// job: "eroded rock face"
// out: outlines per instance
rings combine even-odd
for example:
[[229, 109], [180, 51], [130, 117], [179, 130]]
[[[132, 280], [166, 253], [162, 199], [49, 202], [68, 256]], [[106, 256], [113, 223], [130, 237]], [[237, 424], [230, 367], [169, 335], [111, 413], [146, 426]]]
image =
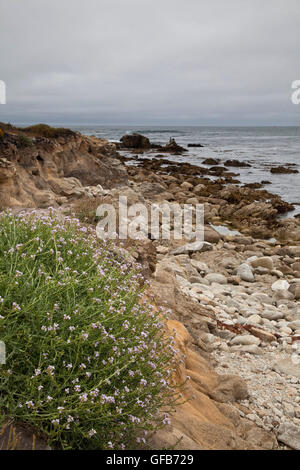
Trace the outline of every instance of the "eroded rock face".
[[127, 182], [127, 172], [125, 167], [116, 157], [116, 148], [107, 141], [76, 134], [52, 139], [39, 137], [30, 139], [31, 144], [23, 147], [19, 145], [18, 134], [13, 130], [5, 133], [5, 137], [1, 140], [0, 155], [0, 208], [11, 207], [47, 207], [61, 202], [61, 197], [67, 197], [71, 200], [85, 194], [85, 188], [99, 185], [111, 188]]
[[176, 346], [185, 357], [185, 361], [178, 368], [176, 372], [176, 382], [181, 383], [189, 376], [188, 387], [183, 393], [184, 404], [178, 407], [176, 413], [171, 416], [171, 425], [155, 434], [151, 443], [154, 449], [159, 449], [173, 446], [181, 439], [176, 449], [204, 449], [208, 450], [231, 449], [271, 449], [276, 448], [276, 438], [247, 420], [241, 418], [237, 410], [231, 403], [244, 399], [248, 396], [247, 385], [239, 377], [228, 375], [219, 376], [215, 374], [206, 361], [192, 349], [190, 335], [182, 323], [171, 319], [167, 323], [167, 327], [172, 334], [176, 331]]

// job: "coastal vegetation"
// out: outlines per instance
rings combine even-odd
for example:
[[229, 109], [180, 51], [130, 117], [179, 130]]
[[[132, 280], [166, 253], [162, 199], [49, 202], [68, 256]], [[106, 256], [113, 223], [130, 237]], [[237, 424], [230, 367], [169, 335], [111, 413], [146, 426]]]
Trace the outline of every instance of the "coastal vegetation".
[[8, 211], [0, 215], [0, 337], [6, 346], [6, 363], [0, 367], [1, 383], [0, 405], [2, 420], [9, 419], [32, 427], [45, 438], [52, 448], [71, 449], [130, 449], [147, 446], [148, 438], [154, 430], [169, 423], [168, 413], [178, 401], [178, 390], [173, 386], [172, 379], [178, 358], [173, 338], [166, 334], [163, 325], [165, 315], [162, 309], [153, 307], [143, 291], [144, 280], [137, 270], [114, 256], [109, 246], [102, 243], [76, 219], [64, 218], [55, 211], [13, 214]]
[[69, 129], [63, 128], [57, 128], [44, 124], [36, 124], [38, 125], [34, 125], [24, 128], [23, 130], [32, 134], [36, 136], [44, 137], [49, 138], [54, 138], [70, 136], [75, 134], [74, 132]]

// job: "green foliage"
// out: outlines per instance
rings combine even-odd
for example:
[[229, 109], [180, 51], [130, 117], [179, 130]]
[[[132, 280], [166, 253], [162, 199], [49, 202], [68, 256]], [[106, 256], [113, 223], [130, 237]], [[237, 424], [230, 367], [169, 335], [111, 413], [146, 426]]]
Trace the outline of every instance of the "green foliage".
[[23, 148], [32, 146], [32, 139], [31, 139], [27, 136], [23, 134], [19, 133], [17, 137], [17, 145], [19, 148]]
[[37, 136], [49, 138], [54, 138], [70, 136], [75, 134], [74, 132], [68, 129], [62, 128], [55, 128], [45, 124], [38, 124], [23, 129], [25, 132], [29, 132]]
[[46, 435], [51, 446], [64, 449], [135, 449], [139, 444], [147, 447], [147, 437], [151, 431], [166, 424], [168, 420], [167, 414], [178, 401], [178, 391], [171, 382], [178, 359], [173, 340], [164, 331], [162, 309], [156, 309], [143, 299], [141, 275], [123, 262], [114, 258], [108, 246], [101, 244], [95, 235], [75, 220], [51, 212], [43, 215], [1, 213], [0, 218], [0, 339], [6, 343], [7, 358], [5, 365], [0, 366], [0, 409], [6, 410], [6, 415], [38, 429]]

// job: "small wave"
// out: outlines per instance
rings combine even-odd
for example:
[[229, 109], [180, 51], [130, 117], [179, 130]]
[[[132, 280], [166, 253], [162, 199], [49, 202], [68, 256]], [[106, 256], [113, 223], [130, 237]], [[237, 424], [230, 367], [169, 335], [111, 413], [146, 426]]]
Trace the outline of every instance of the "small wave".
[[159, 130], [147, 129], [138, 129], [140, 130], [131, 131], [133, 132], [149, 134], [181, 134], [184, 132], [177, 130], [172, 130], [163, 129]]

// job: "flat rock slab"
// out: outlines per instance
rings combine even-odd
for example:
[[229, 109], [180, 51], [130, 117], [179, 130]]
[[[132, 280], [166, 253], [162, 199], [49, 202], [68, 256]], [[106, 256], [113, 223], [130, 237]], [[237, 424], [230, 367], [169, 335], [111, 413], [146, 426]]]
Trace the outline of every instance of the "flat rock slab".
[[197, 241], [195, 242], [189, 243], [182, 246], [170, 252], [171, 255], [187, 254], [191, 252], [199, 251], [203, 252], [212, 250], [213, 248], [212, 244], [207, 242]]
[[291, 359], [286, 359], [273, 364], [273, 368], [276, 372], [285, 374], [291, 376], [293, 376], [300, 379], [300, 362], [299, 364], [293, 363]]
[[295, 450], [300, 450], [300, 427], [289, 423], [284, 423], [282, 424], [281, 424], [278, 430], [278, 434], [277, 439], [287, 445], [291, 448]]

